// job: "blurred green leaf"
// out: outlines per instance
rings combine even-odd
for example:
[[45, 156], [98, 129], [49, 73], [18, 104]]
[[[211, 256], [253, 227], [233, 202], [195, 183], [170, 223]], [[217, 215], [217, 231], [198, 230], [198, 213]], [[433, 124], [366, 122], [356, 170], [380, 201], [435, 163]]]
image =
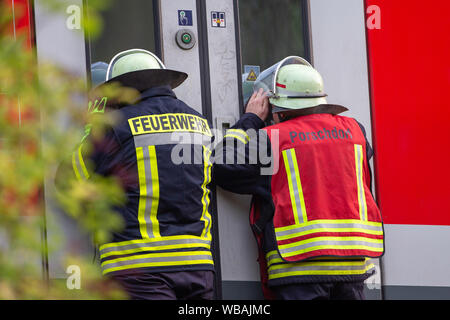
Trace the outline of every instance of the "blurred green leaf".
[[[41, 63], [38, 68], [33, 50], [27, 49], [27, 38], [18, 34], [15, 40], [11, 32], [12, 21], [9, 7], [2, 1], [0, 7], [0, 299], [120, 299], [125, 297], [116, 286], [101, 275], [99, 266], [91, 261], [93, 257], [71, 256], [66, 263], [79, 266], [82, 271], [82, 290], [69, 290], [64, 279], [46, 281], [42, 268], [42, 257], [48, 255], [58, 243], [68, 242], [63, 231], [53, 237], [59, 242], [43, 245], [41, 230], [50, 223], [46, 218], [48, 189], [58, 167], [62, 167], [84, 135], [84, 125], [91, 123], [96, 127], [101, 128], [114, 123], [115, 119], [105, 114], [101, 117], [92, 118], [87, 111], [87, 95], [85, 81], [49, 63]], [[54, 196], [69, 217], [98, 243], [108, 240], [112, 231], [120, 230], [124, 223], [112, 208], [124, 203], [126, 197], [115, 178], [107, 178], [93, 174], [88, 181], [79, 182], [72, 179], [70, 165], [65, 172], [64, 185]], [[101, 10], [105, 10], [110, 2], [103, 0], [90, 0], [85, 12], [89, 18], [82, 19], [83, 31], [94, 37], [102, 31]], [[66, 1], [45, 0], [48, 10], [65, 11]], [[113, 88], [107, 94], [125, 99], [133, 99], [133, 93]]]

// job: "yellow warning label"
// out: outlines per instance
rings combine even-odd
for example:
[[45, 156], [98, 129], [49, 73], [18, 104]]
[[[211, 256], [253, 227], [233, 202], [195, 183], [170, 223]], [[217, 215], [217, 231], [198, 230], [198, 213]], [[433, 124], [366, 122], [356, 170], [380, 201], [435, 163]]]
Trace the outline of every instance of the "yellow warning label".
[[253, 71], [255, 70], [250, 70], [249, 74], [248, 75], [246, 80], [249, 81], [256, 81], [257, 77], [255, 72]]

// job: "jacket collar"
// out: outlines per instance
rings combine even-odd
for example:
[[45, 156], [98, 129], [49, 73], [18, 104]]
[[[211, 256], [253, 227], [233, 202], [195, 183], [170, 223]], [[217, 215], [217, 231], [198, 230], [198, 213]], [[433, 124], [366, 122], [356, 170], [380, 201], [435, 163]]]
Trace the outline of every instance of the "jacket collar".
[[139, 101], [141, 101], [145, 100], [149, 98], [160, 96], [169, 96], [175, 98], [176, 98], [176, 96], [170, 86], [166, 85], [167, 86], [163, 86], [153, 87], [142, 92]]
[[[168, 86], [163, 86], [153, 87], [142, 92], [138, 98], [133, 102], [123, 103], [109, 99], [106, 97], [96, 94], [95, 89], [90, 92], [89, 102], [95, 109], [98, 103], [102, 108], [101, 114], [106, 109], [112, 109], [110, 110], [120, 109], [127, 106], [138, 103], [141, 101], [154, 97], [167, 96], [171, 97], [176, 98], [175, 94], [172, 90], [170, 86], [166, 85]], [[93, 112], [99, 112], [98, 110]]]

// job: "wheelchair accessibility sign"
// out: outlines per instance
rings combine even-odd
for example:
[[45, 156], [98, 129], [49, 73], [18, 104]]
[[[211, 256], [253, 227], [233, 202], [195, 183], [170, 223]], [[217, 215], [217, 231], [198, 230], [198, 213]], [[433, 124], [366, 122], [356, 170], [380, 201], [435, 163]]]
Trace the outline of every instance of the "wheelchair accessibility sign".
[[211, 26], [213, 27], [224, 28], [226, 27], [225, 12], [212, 11], [211, 14]]
[[178, 10], [178, 22], [179, 26], [192, 26], [193, 24], [192, 14], [192, 10]]

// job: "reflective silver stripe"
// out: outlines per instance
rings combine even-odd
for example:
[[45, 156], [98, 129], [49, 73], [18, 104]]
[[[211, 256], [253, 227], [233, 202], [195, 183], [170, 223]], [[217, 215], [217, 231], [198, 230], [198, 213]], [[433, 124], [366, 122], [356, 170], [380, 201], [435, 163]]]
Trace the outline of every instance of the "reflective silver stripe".
[[145, 267], [158, 267], [182, 265], [207, 264], [213, 265], [213, 261], [211, 253], [207, 251], [187, 251], [183, 252], [171, 252], [148, 254], [138, 255], [104, 261], [101, 265], [104, 274], [116, 271]]
[[306, 213], [302, 211], [304, 210], [304, 205], [302, 205], [300, 194], [301, 185], [297, 184], [300, 182], [297, 178], [297, 174], [300, 175], [298, 167], [293, 163], [297, 161], [292, 158], [295, 156], [295, 149], [289, 149], [283, 151], [285, 163], [285, 165], [288, 169], [286, 171], [288, 176], [287, 177], [290, 181], [292, 186], [292, 190], [290, 190], [291, 196], [291, 201], [295, 202], [292, 204], [293, 213], [296, 219], [296, 223], [304, 223], [305, 221]]
[[158, 178], [155, 148], [154, 146], [149, 146], [147, 147], [142, 147], [136, 148], [136, 151], [138, 170], [140, 189], [140, 193], [138, 218], [140, 226], [141, 236], [144, 238], [149, 238], [160, 237], [159, 232], [159, 224], [156, 217], [159, 200], [159, 183]]
[[151, 213], [153, 198], [154, 197], [153, 192], [153, 183], [151, 165], [150, 161], [149, 148], [143, 148], [144, 158], [145, 175], [146, 179], [145, 178], [147, 189], [147, 193], [145, 209], [145, 214], [144, 218], [146, 223], [147, 232], [149, 237], [154, 237], [156, 236], [153, 231], [153, 225], [151, 217]]
[[134, 136], [135, 148], [144, 147], [152, 145], [183, 144], [206, 145], [211, 144], [211, 137], [198, 133], [172, 132], [167, 133], [160, 133], [146, 134]]
[[355, 159], [356, 171], [357, 185], [358, 193], [359, 211], [361, 220], [366, 221], [367, 221], [367, 209], [363, 180], [363, 157], [362, 153], [363, 149], [361, 145], [355, 144]]
[[195, 244], [199, 246], [209, 248], [211, 240], [205, 240], [192, 238], [188, 238], [184, 239], [172, 239], [157, 241], [144, 241], [122, 245], [111, 246], [109, 243], [107, 247], [100, 248], [100, 256], [101, 258], [112, 255], [121, 255], [130, 253], [130, 251], [137, 252], [147, 251], [156, 249], [161, 250], [160, 246], [161, 247], [171, 246], [186, 247], [191, 244]]
[[282, 245], [278, 247], [281, 255], [284, 256], [290, 253], [295, 253], [299, 250], [298, 254], [301, 254], [306, 249], [318, 247], [324, 247], [322, 248], [318, 248], [313, 250], [318, 250], [322, 249], [327, 250], [333, 249], [342, 250], [350, 249], [348, 248], [342, 248], [345, 246], [355, 246], [354, 250], [361, 250], [361, 247], [368, 247], [368, 249], [383, 249], [383, 241], [379, 239], [379, 242], [372, 242], [360, 240], [353, 240], [355, 241], [347, 240], [325, 240], [318, 238], [313, 241], [308, 243], [296, 242], [299, 244], [287, 247]]
[[284, 263], [284, 262], [281, 258], [278, 252], [276, 251], [272, 251], [274, 252], [269, 252], [266, 256], [266, 261], [268, 266], [269, 266], [275, 263]]
[[360, 232], [364, 233], [366, 231], [372, 231], [376, 233], [382, 234], [383, 230], [381, 224], [379, 226], [375, 226], [356, 223], [318, 223], [314, 224], [308, 224], [304, 226], [281, 231], [276, 231], [277, 238], [284, 237], [284, 236], [293, 235], [307, 231], [318, 229], [327, 229], [328, 232], [333, 232], [333, 229], [356, 229], [352, 232]]
[[[342, 256], [344, 257], [330, 256], [322, 256], [322, 257], [310, 259], [302, 262], [324, 262], [329, 263], [334, 261], [335, 262], [361, 262], [365, 260], [364, 258], [352, 257], [348, 257]], [[266, 261], [268, 266], [279, 264], [294, 264], [283, 260], [282, 259], [278, 252], [279, 251], [272, 251], [266, 254]]]
[[287, 264], [273, 266], [268, 269], [269, 278], [278, 278], [274, 275], [283, 276], [291, 276], [314, 275], [314, 271], [317, 271], [317, 275], [334, 275], [357, 274], [365, 274], [376, 267], [371, 263], [370, 258], [365, 260], [357, 261], [340, 261], [336, 262], [332, 261], [328, 262], [324, 261], [316, 262], [316, 261]]

